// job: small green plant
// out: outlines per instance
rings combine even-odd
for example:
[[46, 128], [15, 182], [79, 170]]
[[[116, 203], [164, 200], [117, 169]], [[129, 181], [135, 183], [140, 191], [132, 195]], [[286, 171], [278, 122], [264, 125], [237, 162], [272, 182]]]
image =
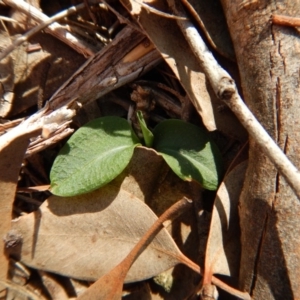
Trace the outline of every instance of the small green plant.
[[[55, 160], [50, 174], [51, 184], [51, 192], [56, 195], [63, 196], [74, 196], [94, 190], [108, 183], [118, 176], [127, 167], [136, 146], [142, 144], [127, 121], [118, 117], [102, 117], [88, 123], [75, 132], [62, 149]], [[173, 119], [163, 121], [156, 126], [152, 133], [148, 128], [141, 112], [138, 112], [138, 118], [143, 135], [145, 146], [154, 148], [164, 159], [169, 166], [181, 179], [189, 181], [194, 180], [198, 182], [205, 188], [209, 190], [217, 189], [221, 174], [222, 164], [221, 156], [216, 146], [211, 140], [206, 132], [198, 127], [184, 121]]]

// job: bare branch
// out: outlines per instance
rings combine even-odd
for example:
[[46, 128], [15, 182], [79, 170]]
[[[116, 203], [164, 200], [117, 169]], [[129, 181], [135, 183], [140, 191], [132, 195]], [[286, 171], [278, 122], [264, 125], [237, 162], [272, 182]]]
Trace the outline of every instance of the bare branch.
[[[232, 110], [254, 140], [262, 149], [273, 163], [289, 184], [299, 199], [300, 199], [300, 174], [298, 170], [287, 157], [265, 130], [245, 104], [238, 93], [234, 80], [230, 76], [217, 62], [192, 23], [188, 21], [181, 21], [177, 20], [177, 22], [188, 42], [192, 50], [199, 61], [216, 95]], [[167, 0], [170, 6], [175, 14], [181, 16], [185, 16], [183, 9], [176, 6], [174, 0]]]

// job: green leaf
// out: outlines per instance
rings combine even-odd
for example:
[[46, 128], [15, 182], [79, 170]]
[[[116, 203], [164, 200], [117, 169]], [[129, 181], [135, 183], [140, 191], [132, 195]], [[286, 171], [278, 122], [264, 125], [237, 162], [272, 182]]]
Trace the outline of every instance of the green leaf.
[[153, 143], [154, 137], [152, 133], [148, 128], [142, 113], [141, 111], [137, 111], [137, 115], [139, 123], [141, 127], [145, 143], [146, 146], [151, 148]]
[[171, 169], [182, 179], [188, 181], [194, 180], [200, 183], [205, 188], [209, 190], [216, 190], [218, 186], [219, 180], [222, 174], [222, 158], [215, 144], [210, 139], [207, 133], [198, 127], [180, 120], [166, 120], [157, 125], [154, 131], [154, 147], [163, 157]]
[[63, 196], [72, 196], [82, 194], [96, 189], [108, 183], [121, 173], [125, 168], [129, 162], [133, 154], [134, 148], [139, 144], [139, 140], [134, 133], [126, 120], [118, 117], [103, 117], [94, 120], [81, 127], [78, 131], [74, 133], [60, 152], [53, 165], [50, 173], [51, 185], [51, 192], [56, 195]]

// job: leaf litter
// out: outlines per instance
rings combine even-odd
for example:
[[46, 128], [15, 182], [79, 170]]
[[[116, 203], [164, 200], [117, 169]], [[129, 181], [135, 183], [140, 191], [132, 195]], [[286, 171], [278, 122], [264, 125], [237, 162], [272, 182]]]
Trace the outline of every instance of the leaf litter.
[[[205, 270], [204, 277], [214, 284], [243, 299], [248, 299], [248, 295], [230, 288], [211, 275], [218, 273], [233, 275], [237, 273], [228, 270], [238, 269], [235, 259], [229, 259], [224, 253], [232, 250], [220, 242], [221, 237], [217, 234], [221, 229], [216, 225], [219, 221], [214, 207], [206, 252], [199, 248], [206, 236], [199, 236], [196, 223], [201, 224], [202, 211], [208, 210], [209, 198], [205, 192], [201, 198], [202, 189], [197, 187], [193, 194], [192, 184], [175, 179], [161, 157], [151, 150], [136, 148], [135, 152], [139, 153], [130, 165], [111, 183], [89, 194], [67, 198], [55, 196], [46, 197], [45, 193], [30, 193], [30, 197], [42, 200], [48, 198], [38, 209], [27, 206], [29, 214], [21, 216], [15, 205], [14, 216], [20, 216], [12, 222], [11, 232], [14, 239], [6, 242], [9, 247], [6, 252], [29, 267], [44, 272], [39, 274], [46, 282], [47, 274], [60, 274], [60, 276], [80, 279], [95, 281], [106, 274], [123, 260], [143, 235], [157, 219], [156, 215], [160, 215], [179, 199], [185, 197], [194, 199], [195, 208], [177, 219], [172, 224], [161, 231], [143, 253], [136, 260], [126, 276], [125, 282], [136, 282], [152, 277], [168, 269], [170, 282], [178, 280], [178, 253], [194, 253], [189, 256], [196, 263], [190, 276], [186, 272], [177, 283], [164, 290], [153, 281], [144, 281], [146, 297], [153, 299], [174, 299], [174, 294], [182, 299], [197, 294], [197, 288], [201, 289], [199, 276], [195, 273], [204, 262], [200, 258], [205, 256]], [[217, 143], [221, 149], [227, 167], [242, 143], [247, 138], [244, 131], [236, 120], [228, 111], [222, 112], [220, 106], [192, 54], [187, 55], [189, 47], [176, 29], [174, 35], [175, 21], [152, 13], [146, 14], [142, 10], [138, 12], [138, 21], [142, 26], [142, 32], [148, 36], [175, 74], [172, 79], [168, 66], [161, 64], [159, 78], [175, 90], [182, 95], [187, 94], [196, 109], [191, 115], [191, 121], [201, 127], [197, 113], [208, 130], [218, 129], [222, 134], [217, 138]], [[32, 105], [40, 106], [35, 99], [30, 105], [19, 110], [14, 103], [9, 120], [14, 120], [21, 111], [26, 117], [32, 113]], [[149, 124], [156, 123], [167, 116], [160, 108], [149, 112]], [[40, 153], [43, 157], [56, 154], [60, 147], [58, 139], [43, 148], [49, 148]], [[58, 86], [49, 87], [48, 80], [40, 90], [46, 92], [40, 103], [52, 96]], [[123, 100], [114, 102], [114, 106], [121, 106], [126, 115], [132, 102]], [[73, 297], [80, 294], [68, 291], [68, 293], [53, 293], [54, 297]], [[20, 187], [35, 185], [30, 175], [26, 182], [23, 178], [19, 183]], [[233, 209], [237, 208], [238, 188], [242, 182], [241, 177], [238, 186], [235, 190]], [[68, 77], [62, 80], [58, 72], [53, 74], [55, 83], [62, 84]], [[78, 55], [69, 52], [68, 59], [79, 61]], [[33, 276], [29, 276], [24, 287], [31, 288]], [[80, 126], [80, 116], [86, 105], [78, 114], [74, 127]], [[227, 215], [227, 222], [237, 222], [233, 215]], [[114, 94], [128, 95], [127, 89], [122, 89]], [[115, 9], [124, 15], [124, 9], [115, 5]], [[156, 8], [168, 12], [168, 7], [163, 5]], [[232, 247], [238, 246], [238, 240], [233, 238]], [[223, 204], [227, 201], [225, 196], [219, 196]], [[226, 177], [217, 194], [225, 187]], [[50, 47], [50, 43], [45, 42], [41, 47]], [[30, 69], [30, 76], [35, 73], [35, 69]], [[52, 45], [60, 43], [52, 39]], [[45, 35], [41, 34], [39, 39], [45, 39]], [[67, 65], [62, 67], [72, 72]], [[45, 165], [46, 174], [50, 167]], [[119, 281], [121, 290], [124, 282]], [[237, 179], [230, 179], [233, 185]], [[46, 296], [40, 291], [40, 298]], [[55, 280], [48, 286], [55, 285]], [[53, 51], [51, 55], [55, 55], [55, 46]], [[11, 187], [4, 182], [7, 189]], [[43, 291], [41, 285], [37, 290]], [[99, 9], [104, 13], [103, 6]], [[133, 28], [138, 25], [131, 23]], [[52, 145], [58, 145], [55, 150]], [[5, 166], [0, 171], [5, 172]], [[86, 111], [87, 119], [90, 114]], [[16, 178], [13, 185], [18, 183]], [[156, 29], [160, 23], [160, 30]], [[21, 99], [19, 103], [24, 105]]]
[[237, 225], [239, 221], [238, 214], [238, 203], [247, 166], [247, 160], [238, 165], [226, 175], [217, 192], [212, 214], [210, 230], [207, 243], [205, 262], [205, 272], [204, 281], [209, 280], [209, 277], [213, 274], [219, 274], [237, 278], [239, 271], [240, 243], [239, 240], [240, 233]]
[[[155, 187], [155, 177], [159, 176], [159, 166], [161, 162], [152, 151], [144, 148], [138, 148], [135, 152], [139, 152], [128, 168], [130, 171], [102, 188], [90, 193], [72, 197], [65, 197], [52, 196], [41, 205], [38, 211], [32, 213], [14, 220], [12, 229], [22, 237], [22, 245], [19, 259], [26, 264], [35, 268], [53, 272], [83, 280], [95, 280], [106, 273], [124, 257], [156, 219], [155, 215], [143, 201]], [[174, 266], [178, 261], [169, 254], [177, 250], [177, 246], [167, 231], [163, 230], [131, 269], [125, 282], [139, 281], [153, 276]], [[141, 173], [147, 173], [144, 179], [144, 183], [136, 182], [129, 178], [135, 174], [137, 167]], [[177, 199], [178, 194], [182, 194], [179, 187], [169, 191], [174, 195], [169, 194], [170, 199]], [[137, 163], [142, 159], [147, 160], [148, 164], [142, 167]], [[149, 164], [155, 165], [151, 175], [148, 166]], [[138, 199], [135, 195], [144, 194], [142, 199]], [[10, 251], [18, 251], [12, 247]], [[148, 195], [144, 192], [148, 190]]]

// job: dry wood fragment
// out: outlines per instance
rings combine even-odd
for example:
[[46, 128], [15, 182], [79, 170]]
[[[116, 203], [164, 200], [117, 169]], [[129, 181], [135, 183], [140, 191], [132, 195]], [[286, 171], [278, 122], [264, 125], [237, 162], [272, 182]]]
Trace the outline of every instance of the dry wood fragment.
[[84, 105], [97, 99], [111, 91], [137, 78], [161, 61], [161, 56], [153, 47], [153, 46], [142, 34], [127, 26], [119, 33], [112, 43], [105, 47], [93, 57], [88, 60], [49, 100], [50, 107], [54, 110], [75, 100]]

